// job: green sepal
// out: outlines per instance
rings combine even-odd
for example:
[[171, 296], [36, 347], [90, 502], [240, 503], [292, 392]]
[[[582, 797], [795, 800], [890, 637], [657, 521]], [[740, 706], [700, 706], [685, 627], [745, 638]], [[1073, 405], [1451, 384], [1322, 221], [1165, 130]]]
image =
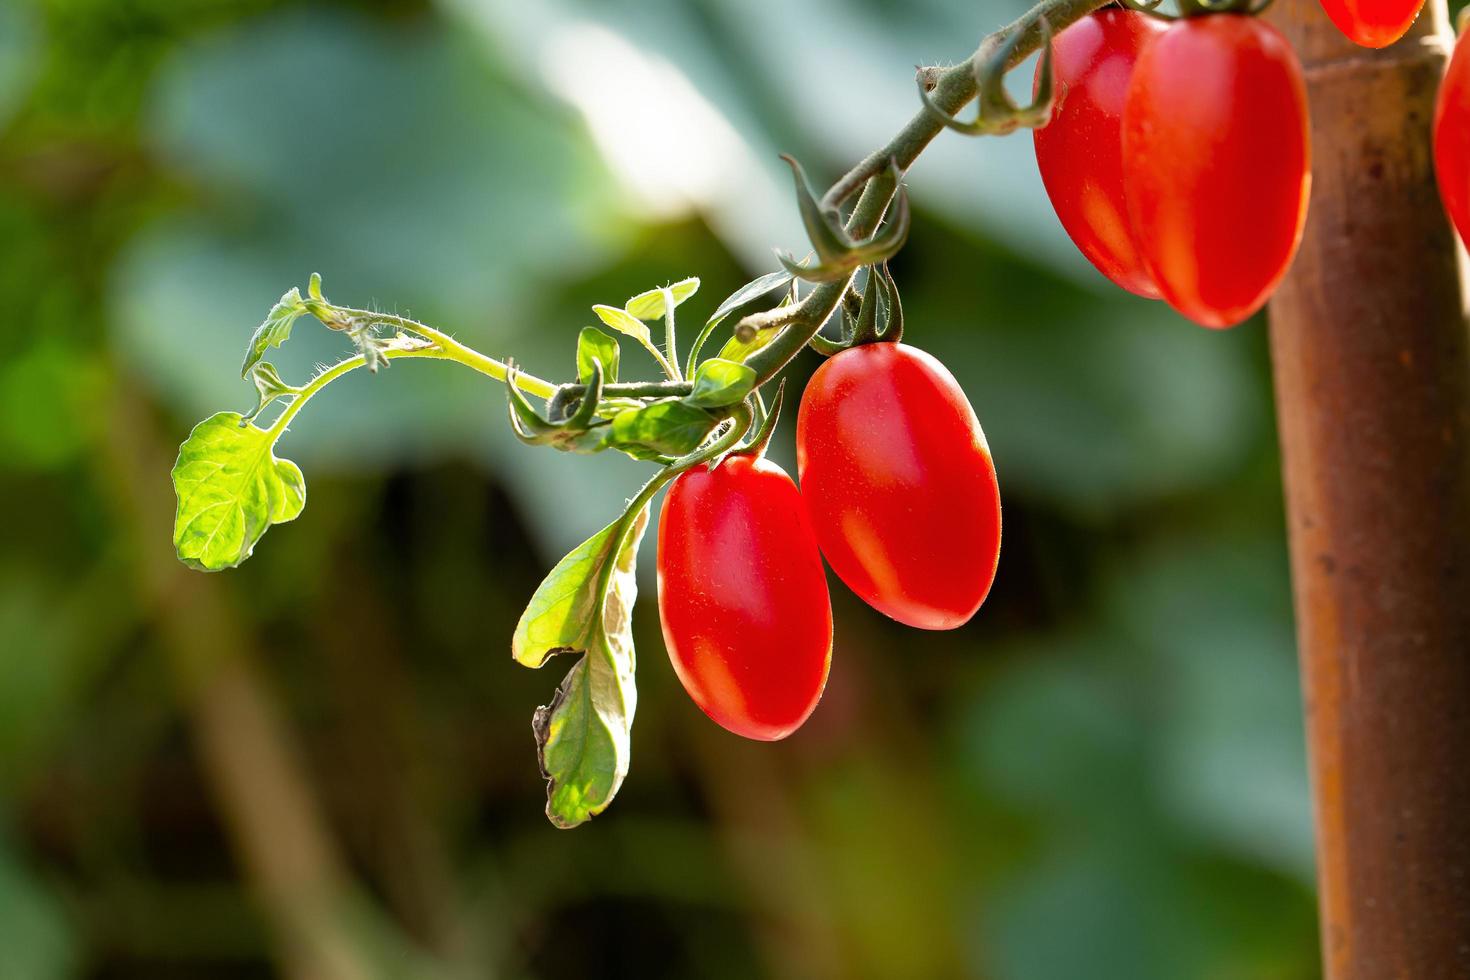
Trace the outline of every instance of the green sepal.
[[692, 382], [692, 392], [682, 400], [688, 404], [703, 408], [720, 408], [738, 403], [744, 399], [754, 387], [757, 375], [754, 369], [735, 361], [718, 358], [711, 358], [699, 364]]
[[[1019, 128], [1042, 128], [1050, 121], [1055, 89], [1051, 27], [1044, 15], [1038, 15], [1037, 19], [1014, 30], [989, 53], [982, 49], [973, 56], [974, 72], [978, 92], [976, 118], [966, 122], [944, 111], [931, 98], [923, 72], [917, 76], [918, 91], [925, 110], [949, 129], [971, 136], [1005, 135]], [[1020, 42], [1035, 24], [1041, 35], [1042, 60], [1038, 70], [1039, 79], [1034, 100], [1024, 107], [1017, 105], [1005, 89], [1005, 76]]]
[[[900, 181], [901, 174], [895, 161], [890, 159], [885, 175], [898, 188], [892, 216], [868, 238], [858, 242], [852, 242], [837, 222], [828, 230], [840, 235], [846, 244], [840, 251], [824, 256], [821, 248], [817, 248], [818, 262], [811, 266], [803, 265], [788, 254], [777, 252], [778, 259], [786, 270], [799, 279], [814, 282], [827, 282], [842, 279], [862, 266], [884, 263], [901, 249], [906, 240], [910, 225], [911, 217], [906, 193]], [[822, 212], [830, 215], [836, 212]]]
[[293, 461], [279, 459], [272, 453], [276, 434], [245, 421], [238, 412], [221, 412], [199, 423], [181, 446], [171, 475], [177, 501], [173, 540], [178, 558], [189, 566], [209, 572], [234, 567], [249, 557], [256, 543], [270, 526], [294, 520], [304, 508], [306, 491], [303, 474]]
[[620, 363], [620, 348], [616, 338], [594, 327], [584, 327], [579, 334], [576, 355], [577, 376], [581, 384], [588, 384], [592, 378], [594, 362], [601, 364], [603, 377], [607, 383], [615, 383], [618, 379], [618, 374]]

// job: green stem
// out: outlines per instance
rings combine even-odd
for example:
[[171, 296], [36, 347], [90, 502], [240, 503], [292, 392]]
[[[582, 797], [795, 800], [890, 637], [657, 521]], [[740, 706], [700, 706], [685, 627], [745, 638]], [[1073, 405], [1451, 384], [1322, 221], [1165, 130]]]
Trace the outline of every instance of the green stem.
[[[859, 189], [863, 190], [846, 226], [850, 236], [858, 240], [875, 232], [897, 187], [885, 177], [890, 160], [905, 172], [944, 127], [929, 111], [921, 109], [890, 143], [866, 157], [841, 178], [823, 195], [823, 206], [837, 207]], [[975, 61], [1018, 30], [1025, 32], [1008, 60], [1006, 68], [1013, 68], [1039, 49], [1042, 39], [1040, 20], [1043, 16], [1056, 33], [1102, 6], [1109, 0], [1041, 0], [1030, 11], [984, 40], [975, 55], [939, 74], [932, 94], [934, 103], [947, 113], [956, 114], [978, 94]], [[757, 371], [757, 386], [763, 385], [783, 369], [808, 343], [836, 308], [851, 281], [851, 277], [818, 285], [796, 308], [787, 328], [746, 362]]]
[[[442, 332], [415, 320], [395, 315], [344, 307], [332, 306], [333, 310], [347, 318], [377, 322], [416, 334], [434, 342], [442, 353], [435, 355], [463, 364], [499, 381], [506, 382], [507, 365], [459, 342]], [[543, 398], [550, 398], [555, 394], [557, 386], [551, 382], [519, 371], [517, 387], [528, 394]]]

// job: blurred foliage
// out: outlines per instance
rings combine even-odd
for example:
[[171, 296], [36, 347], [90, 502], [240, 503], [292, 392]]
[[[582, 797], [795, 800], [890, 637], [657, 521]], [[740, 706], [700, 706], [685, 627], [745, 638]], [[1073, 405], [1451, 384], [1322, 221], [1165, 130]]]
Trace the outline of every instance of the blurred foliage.
[[[799, 736], [776, 745], [746, 743], [713, 727], [684, 696], [662, 656], [647, 560], [635, 630], [643, 657], [632, 775], [610, 812], [573, 834], [549, 828], [527, 722], [556, 679], [512, 664], [508, 645], [520, 607], [561, 552], [608, 521], [645, 471], [628, 459], [568, 459], [509, 439], [502, 392], [466, 372], [426, 362], [344, 381], [306, 411], [283, 448], [308, 473], [311, 505], [240, 570], [205, 578], [171, 558], [168, 471], [177, 444], [200, 417], [254, 403], [236, 372], [248, 334], [281, 291], [320, 270], [334, 298], [414, 314], [544, 375], [567, 377], [589, 308], [689, 274], [704, 280], [695, 316], [800, 240], [779, 148], [824, 177], [888, 137], [912, 111], [911, 64], [957, 59], [1020, 2], [447, 0], [0, 0], [0, 290], [8, 354], [0, 363], [0, 498], [11, 515], [0, 562], [0, 977], [814, 977], [984, 977], [999, 980], [1304, 980], [1317, 974], [1310, 826], [1264, 334], [1259, 322], [1216, 335], [1106, 286], [1073, 252], [1044, 200], [1026, 138], [940, 141], [912, 172], [915, 231], [895, 267], [912, 339], [952, 367], [985, 424], [1006, 493], [1006, 543], [996, 590], [976, 622], [955, 634], [917, 634], [885, 621], [834, 585], [837, 648], [826, 700]], [[305, 328], [278, 363], [289, 380], [341, 351], [340, 337]], [[791, 469], [789, 419], [774, 453]]]

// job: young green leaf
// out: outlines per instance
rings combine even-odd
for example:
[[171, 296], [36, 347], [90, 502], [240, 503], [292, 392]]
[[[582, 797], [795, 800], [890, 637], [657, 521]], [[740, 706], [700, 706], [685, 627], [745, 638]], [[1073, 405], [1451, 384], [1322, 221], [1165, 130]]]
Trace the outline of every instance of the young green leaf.
[[723, 345], [718, 356], [719, 359], [742, 363], [752, 355], [767, 345], [781, 330], [781, 326], [773, 326], [756, 332], [749, 340], [743, 341], [733, 336]]
[[754, 386], [756, 378], [755, 370], [743, 364], [718, 358], [710, 358], [698, 366], [693, 382], [692, 392], [683, 400], [688, 404], [704, 408], [718, 408], [739, 403], [747, 396]]
[[646, 458], [646, 454], [639, 454], [636, 450], [641, 447], [658, 454], [678, 456], [691, 452], [698, 447], [713, 429], [717, 421], [715, 417], [702, 409], [678, 400], [665, 400], [621, 412], [613, 419], [609, 443], [637, 458]]
[[738, 308], [791, 282], [793, 276], [790, 272], [783, 270], [766, 274], [744, 285], [726, 298], [708, 319], [712, 322], [718, 322]]
[[243, 418], [248, 421], [254, 419], [270, 404], [278, 398], [291, 399], [300, 393], [300, 388], [288, 384], [281, 379], [274, 365], [269, 362], [261, 361], [254, 366], [249, 375], [258, 392], [258, 401], [256, 407]]
[[593, 373], [593, 360], [602, 363], [604, 383], [613, 383], [617, 381], [620, 356], [619, 345], [615, 338], [594, 327], [584, 327], [579, 335], [576, 355], [578, 380], [584, 385], [590, 383]]
[[646, 291], [630, 298], [625, 306], [625, 311], [637, 319], [645, 321], [654, 321], [663, 318], [667, 313], [664, 292], [664, 288], [668, 289], [672, 293], [675, 308], [694, 294], [700, 286], [700, 280], [696, 277], [683, 280], [669, 286]]
[[519, 662], [538, 667], [553, 652], [585, 650], [560, 684], [551, 702], [535, 711], [533, 725], [542, 773], [547, 781], [547, 817], [560, 829], [577, 826], [606, 809], [628, 772], [631, 728], [636, 708], [635, 655], [631, 632], [631, 614], [636, 594], [635, 555], [649, 516], [646, 505], [640, 505], [636, 513], [624, 515], [563, 559], [541, 585], [518, 626], [512, 651]]
[[221, 412], [199, 423], [181, 446], [172, 474], [177, 503], [173, 542], [179, 559], [192, 567], [211, 572], [236, 566], [250, 556], [255, 544], [271, 525], [292, 521], [303, 509], [306, 493], [303, 475], [294, 463], [274, 457], [272, 433], [244, 421], [238, 412]]
[[297, 288], [293, 287], [285, 293], [269, 312], [263, 322], [258, 326], [249, 343], [240, 376], [245, 379], [270, 347], [278, 347], [288, 339], [295, 320], [306, 313], [307, 309]]
[[641, 321], [625, 310], [605, 305], [596, 305], [592, 309], [604, 323], [611, 328], [636, 339], [646, 347], [652, 347], [653, 343], [649, 328]]

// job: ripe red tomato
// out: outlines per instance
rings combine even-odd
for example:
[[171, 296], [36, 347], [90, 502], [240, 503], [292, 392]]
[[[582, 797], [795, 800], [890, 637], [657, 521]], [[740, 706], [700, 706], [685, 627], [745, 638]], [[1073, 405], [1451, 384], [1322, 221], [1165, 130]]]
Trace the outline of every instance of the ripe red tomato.
[[987, 443], [971, 406], [953, 376], [937, 359], [913, 347], [895, 343], [873, 343], [846, 350], [830, 358], [815, 372], [804, 393], [797, 423], [797, 450], [802, 493], [823, 553], [842, 581], [864, 601], [899, 622], [926, 629], [951, 629], [966, 623], [984, 602], [995, 576], [1001, 536], [1001, 510], [997, 480]]
[[1470, 244], [1470, 45], [1462, 38], [1457, 44], [1437, 97], [1433, 134], [1436, 175], [1442, 201], [1462, 239]]
[[1129, 80], [1141, 48], [1165, 29], [1162, 21], [1134, 11], [1110, 8], [1086, 16], [1059, 33], [1053, 41], [1053, 62], [1056, 97], [1049, 125], [1034, 131], [1034, 146], [1039, 171], [1058, 218], [1078, 248], [1105, 276], [1131, 292], [1156, 300], [1160, 296], [1135, 243], [1123, 192], [1122, 117]]
[[1371, 48], [1382, 48], [1400, 39], [1408, 30], [1420, 13], [1424, 0], [1321, 0], [1321, 6], [1340, 31], [1356, 44]]
[[658, 599], [664, 638], [675, 671], [694, 702], [719, 725], [748, 738], [771, 741], [788, 736], [806, 720], [820, 699], [829, 670], [832, 635], [830, 600], [820, 555], [801, 497], [791, 479], [776, 463], [736, 454], [711, 471], [701, 465], [676, 478], [662, 505], [658, 542]]
[[1221, 14], [1193, 17], [1174, 23], [1140, 53], [1128, 91], [1123, 122], [1124, 189], [1134, 233], [1155, 282], [1170, 305], [1201, 325], [1218, 328], [1236, 324], [1258, 310], [1283, 278], [1301, 238], [1310, 186], [1310, 155], [1306, 92], [1300, 66], [1286, 39], [1273, 27], [1253, 16]]

